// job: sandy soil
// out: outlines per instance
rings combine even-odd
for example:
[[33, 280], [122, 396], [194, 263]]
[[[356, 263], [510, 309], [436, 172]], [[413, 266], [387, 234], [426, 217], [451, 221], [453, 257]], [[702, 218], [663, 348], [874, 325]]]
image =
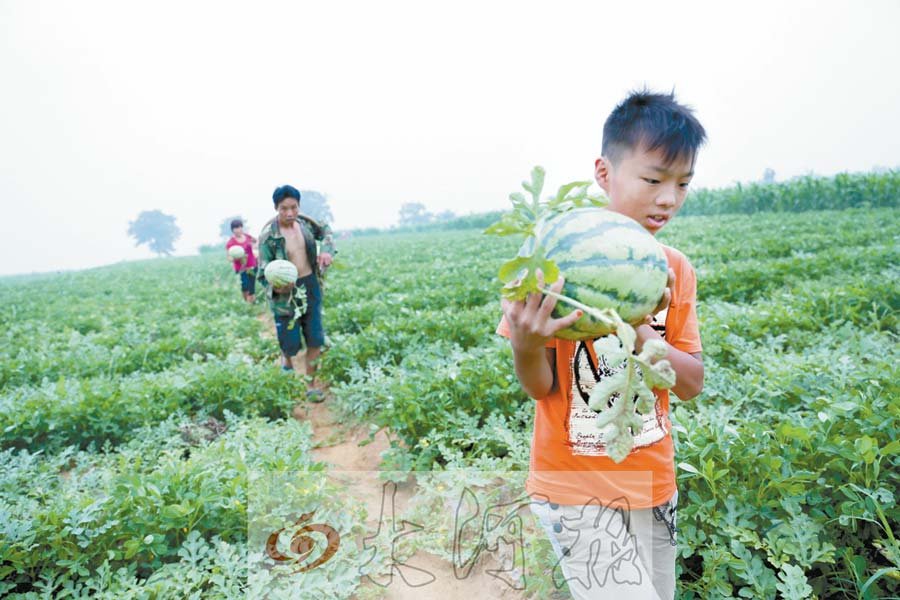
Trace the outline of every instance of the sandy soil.
[[[383, 430], [376, 433], [373, 442], [360, 446], [369, 436], [365, 427], [349, 427], [339, 422], [331, 410], [330, 394], [326, 393], [326, 401], [319, 404], [301, 403], [294, 408], [294, 417], [311, 423], [316, 445], [315, 460], [328, 463], [335, 471], [351, 471], [350, 484], [347, 489], [348, 496], [361, 501], [366, 507], [371, 522], [367, 524], [376, 527], [382, 498], [378, 473], [381, 453], [390, 447], [389, 439]], [[397, 575], [385, 589], [383, 597], [389, 600], [417, 600], [471, 598], [525, 598], [524, 594], [513, 589], [501, 581], [486, 573], [486, 569], [498, 567], [490, 563], [477, 565], [467, 578], [460, 580], [455, 577], [452, 564], [444, 559], [424, 552], [418, 552], [407, 562], [434, 575], [434, 581], [418, 588], [408, 585]], [[411, 484], [400, 484], [395, 499], [398, 513], [406, 507], [412, 494]], [[363, 587], [376, 587], [370, 583]]]

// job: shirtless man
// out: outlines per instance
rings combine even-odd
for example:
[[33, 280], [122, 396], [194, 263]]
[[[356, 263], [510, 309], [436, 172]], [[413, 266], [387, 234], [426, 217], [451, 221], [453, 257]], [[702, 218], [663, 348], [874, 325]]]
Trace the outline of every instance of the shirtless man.
[[[282, 369], [289, 371], [294, 369], [293, 359], [306, 341], [306, 373], [311, 376], [315, 373], [317, 360], [325, 340], [321, 309], [322, 294], [319, 278], [323, 272], [332, 262], [335, 252], [330, 228], [299, 212], [301, 196], [297, 189], [288, 184], [274, 190], [273, 201], [277, 215], [265, 225], [259, 238], [260, 264], [261, 269], [260, 280], [266, 288], [267, 297], [275, 319], [277, 335], [282, 354]], [[277, 259], [290, 261], [297, 267], [298, 277], [295, 283], [281, 288], [274, 288], [265, 280], [264, 271], [266, 264]], [[293, 288], [303, 285], [306, 291], [307, 309], [303, 315], [295, 319], [296, 301]], [[321, 253], [317, 249], [316, 240], [321, 241]]]

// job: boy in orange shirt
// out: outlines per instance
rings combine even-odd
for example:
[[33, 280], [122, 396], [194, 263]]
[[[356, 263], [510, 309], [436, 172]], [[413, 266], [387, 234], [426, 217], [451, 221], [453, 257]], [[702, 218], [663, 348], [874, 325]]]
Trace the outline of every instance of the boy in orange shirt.
[[[550, 316], [556, 301], [551, 297], [534, 293], [523, 301], [503, 301], [503, 318], [497, 331], [511, 340], [516, 374], [526, 392], [537, 401], [527, 490], [534, 500], [532, 509], [547, 532], [570, 590], [574, 598], [630, 598], [669, 599], [674, 597], [676, 483], [668, 390], [653, 390], [657, 399], [654, 414], [643, 415], [644, 427], [634, 433], [634, 450], [619, 464], [607, 457], [601, 430], [594, 425], [596, 414], [586, 404], [595, 383], [613, 373], [595, 353], [591, 341], [576, 342], [553, 337], [582, 316], [579, 310], [559, 320]], [[673, 95], [643, 91], [632, 93], [612, 111], [604, 125], [601, 157], [595, 161], [595, 179], [611, 200], [607, 208], [632, 218], [654, 235], [674, 217], [684, 201], [694, 170], [696, 155], [707, 134], [690, 109], [677, 103]], [[697, 396], [702, 389], [704, 374], [696, 309], [696, 275], [687, 258], [676, 249], [663, 246], [670, 266], [669, 286], [656, 311], [637, 327], [637, 353], [648, 339], [663, 339], [668, 346], [667, 358], [678, 376], [672, 391], [684, 401]], [[559, 293], [563, 284], [562, 278], [550, 288]]]

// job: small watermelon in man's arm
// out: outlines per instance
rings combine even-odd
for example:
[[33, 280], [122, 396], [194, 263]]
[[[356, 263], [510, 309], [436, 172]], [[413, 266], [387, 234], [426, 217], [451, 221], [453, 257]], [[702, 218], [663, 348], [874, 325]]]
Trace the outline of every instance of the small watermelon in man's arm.
[[295, 283], [298, 273], [296, 266], [291, 262], [286, 260], [279, 259], [271, 261], [267, 264], [264, 270], [264, 274], [267, 281], [275, 288], [280, 288]]

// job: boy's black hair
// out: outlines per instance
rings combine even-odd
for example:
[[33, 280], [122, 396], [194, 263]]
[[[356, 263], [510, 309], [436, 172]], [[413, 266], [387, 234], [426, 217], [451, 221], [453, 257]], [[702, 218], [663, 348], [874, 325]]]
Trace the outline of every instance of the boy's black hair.
[[299, 204], [301, 198], [301, 194], [297, 189], [289, 185], [284, 185], [275, 189], [272, 197], [275, 208], [277, 208], [280, 202], [287, 198], [295, 198]]
[[649, 152], [662, 149], [667, 165], [680, 158], [689, 158], [692, 163], [698, 149], [706, 140], [706, 132], [689, 107], [678, 103], [675, 99], [674, 92], [666, 94], [652, 92], [645, 88], [633, 92], [612, 111], [606, 121], [603, 130], [602, 155], [615, 164], [621, 159], [626, 151], [641, 148]]
[[233, 230], [238, 227], [243, 227], [243, 223], [241, 219], [234, 219], [233, 221], [232, 219], [230, 226], [231, 230]]

